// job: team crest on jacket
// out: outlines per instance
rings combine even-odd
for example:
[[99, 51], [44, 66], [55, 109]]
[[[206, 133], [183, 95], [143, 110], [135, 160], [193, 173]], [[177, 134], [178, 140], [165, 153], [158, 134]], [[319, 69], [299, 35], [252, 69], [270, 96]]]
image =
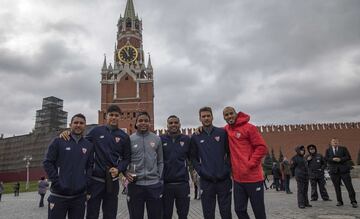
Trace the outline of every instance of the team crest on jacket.
[[86, 154], [87, 150], [86, 148], [82, 148], [83, 155], [84, 154]]
[[180, 145], [183, 146], [184, 146], [184, 142], [182, 141], [180, 141]]
[[235, 138], [240, 138], [241, 134], [240, 132], [236, 132], [235, 136], [237, 137]]
[[50, 210], [52, 210], [54, 208], [55, 204], [53, 203], [49, 203]]
[[155, 147], [155, 142], [150, 142], [151, 147]]
[[219, 142], [220, 140], [220, 136], [216, 136], [215, 139], [215, 140]]
[[120, 143], [118, 142], [122, 139], [119, 137], [115, 137], [115, 138], [116, 143]]

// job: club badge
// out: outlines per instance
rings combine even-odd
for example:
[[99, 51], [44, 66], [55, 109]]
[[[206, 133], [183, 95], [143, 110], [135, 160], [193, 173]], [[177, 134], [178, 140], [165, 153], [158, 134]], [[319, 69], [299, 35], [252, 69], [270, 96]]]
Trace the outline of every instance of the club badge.
[[50, 210], [52, 210], [54, 208], [55, 204], [56, 203], [49, 203]]
[[216, 136], [215, 139], [218, 143], [220, 140], [220, 136]]
[[236, 138], [240, 138], [241, 134], [240, 132], [236, 132]]
[[167, 146], [167, 143], [163, 143], [163, 146]]
[[120, 143], [118, 142], [122, 139], [119, 137], [115, 137], [115, 138], [116, 143]]
[[86, 154], [87, 150], [86, 148], [82, 148], [83, 155], [84, 154]]
[[180, 141], [180, 145], [183, 147], [184, 146], [184, 142], [182, 141]]
[[155, 147], [155, 143], [154, 142], [150, 142], [151, 147]]

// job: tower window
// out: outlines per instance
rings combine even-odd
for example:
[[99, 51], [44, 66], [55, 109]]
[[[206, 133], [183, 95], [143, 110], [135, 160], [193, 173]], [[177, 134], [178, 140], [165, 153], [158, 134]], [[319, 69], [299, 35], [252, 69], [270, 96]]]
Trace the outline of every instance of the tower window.
[[137, 19], [135, 22], [135, 28], [138, 29], [139, 29], [139, 21]]
[[125, 80], [129, 80], [128, 75], [127, 77], [126, 75]]
[[130, 24], [132, 24], [131, 20], [129, 17], [126, 21], [126, 27], [129, 28], [133, 25]]

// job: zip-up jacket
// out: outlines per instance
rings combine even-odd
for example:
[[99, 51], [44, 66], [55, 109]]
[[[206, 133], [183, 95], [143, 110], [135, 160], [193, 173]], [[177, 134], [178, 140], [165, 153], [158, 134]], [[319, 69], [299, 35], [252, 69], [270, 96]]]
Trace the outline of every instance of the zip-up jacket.
[[230, 165], [229, 156], [228, 137], [224, 129], [216, 127], [212, 127], [212, 129], [209, 134], [205, 131], [203, 131], [198, 135], [193, 134], [191, 138], [191, 142], [190, 151], [191, 161], [196, 171], [202, 179], [214, 182], [222, 181], [230, 177]]
[[164, 162], [164, 173], [163, 175], [164, 183], [174, 183], [189, 182], [189, 175], [187, 165], [187, 161], [189, 160], [190, 144], [190, 139], [187, 135], [179, 134], [174, 138], [168, 134], [160, 136], [162, 143]]
[[63, 196], [74, 196], [84, 194], [86, 191], [92, 169], [93, 161], [93, 144], [81, 136], [78, 142], [70, 135], [70, 140], [68, 141], [57, 137], [49, 146], [45, 159], [43, 162], [43, 166], [51, 182], [51, 186], [50, 191], [55, 194]]
[[294, 176], [297, 177], [304, 178], [308, 178], [308, 168], [307, 163], [303, 155], [300, 154], [300, 149], [304, 149], [304, 146], [297, 146], [295, 150], [297, 154], [291, 160], [291, 168]]
[[162, 177], [164, 164], [163, 161], [163, 151], [160, 137], [151, 132], [143, 134], [136, 132], [130, 136], [131, 144], [131, 162], [129, 166], [129, 171], [136, 174], [136, 185], [152, 185], [158, 183]]
[[225, 128], [227, 132], [229, 140], [230, 153], [233, 179], [237, 182], [246, 183], [250, 183], [262, 181], [264, 180], [263, 172], [261, 162], [263, 158], [267, 154], [268, 150], [265, 142], [258, 130], [253, 124], [249, 123], [250, 116], [242, 112], [239, 112], [236, 119], [235, 123], [232, 125], [226, 125]]
[[[307, 164], [309, 172], [309, 178], [320, 178], [324, 177], [324, 171], [326, 167], [326, 162], [324, 158], [321, 154], [317, 153], [317, 149], [315, 145], [311, 145], [307, 146], [308, 153], [309, 151], [309, 154], [304, 157], [307, 162]], [[312, 155], [310, 152], [310, 147], [312, 147], [316, 150], [315, 151]], [[308, 158], [310, 155], [312, 159], [308, 160]]]
[[125, 132], [120, 129], [112, 129], [106, 125], [96, 127], [89, 132], [86, 138], [94, 144], [94, 149], [95, 153], [94, 158], [94, 163], [93, 176], [100, 178], [105, 179], [105, 174], [107, 169], [113, 167], [117, 167], [119, 172], [125, 172], [130, 161], [130, 138]]

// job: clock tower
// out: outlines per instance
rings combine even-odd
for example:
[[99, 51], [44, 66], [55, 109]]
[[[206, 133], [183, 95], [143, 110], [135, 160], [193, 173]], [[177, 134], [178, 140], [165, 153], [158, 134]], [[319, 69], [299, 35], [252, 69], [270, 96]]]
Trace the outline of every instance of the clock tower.
[[99, 124], [105, 124], [106, 118], [106, 111], [109, 105], [114, 104], [118, 105], [122, 111], [119, 126], [121, 128], [125, 128], [128, 134], [134, 133], [135, 120], [137, 112], [144, 111], [148, 112], [151, 117], [152, 130], [154, 127], [154, 94], [153, 71], [149, 54], [147, 65], [145, 65], [142, 37], [142, 22], [135, 13], [133, 0], [127, 0], [124, 16], [120, 16], [117, 25], [117, 39], [115, 43], [114, 54], [114, 63], [107, 65], [106, 55], [101, 70], [101, 108], [98, 113], [98, 118]]

